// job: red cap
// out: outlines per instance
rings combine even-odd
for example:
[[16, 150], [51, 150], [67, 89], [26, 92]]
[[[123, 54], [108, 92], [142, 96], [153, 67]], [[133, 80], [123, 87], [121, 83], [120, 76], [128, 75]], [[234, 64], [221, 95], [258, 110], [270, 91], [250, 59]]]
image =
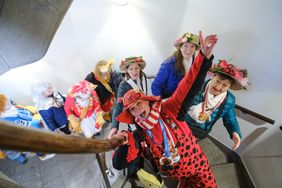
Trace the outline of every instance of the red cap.
[[129, 108], [138, 100], [155, 101], [161, 100], [160, 96], [148, 96], [144, 94], [139, 90], [130, 89], [123, 97], [124, 98], [119, 99], [119, 101], [123, 100], [122, 101], [124, 108], [122, 112], [116, 117], [116, 120], [120, 122], [131, 124], [135, 122], [135, 117], [129, 112]]

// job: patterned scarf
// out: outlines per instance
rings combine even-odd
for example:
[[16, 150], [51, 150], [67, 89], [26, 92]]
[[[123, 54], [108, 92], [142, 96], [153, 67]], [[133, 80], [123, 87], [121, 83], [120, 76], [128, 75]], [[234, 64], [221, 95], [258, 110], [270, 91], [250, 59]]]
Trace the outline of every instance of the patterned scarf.
[[200, 112], [202, 112], [202, 107], [205, 100], [206, 100], [205, 109], [204, 107], [205, 112], [209, 117], [208, 116], [208, 121], [211, 121], [210, 115], [211, 115], [213, 111], [219, 107], [226, 97], [227, 93], [227, 91], [220, 94], [216, 96], [212, 95], [209, 91], [209, 89], [211, 81], [209, 81], [205, 89], [204, 93], [204, 97], [203, 101], [198, 104], [191, 106], [189, 111], [188, 112], [189, 115], [198, 123], [204, 123], [206, 122], [198, 119]]
[[154, 102], [151, 108], [150, 114], [149, 114], [148, 118], [144, 121], [140, 121], [140, 120], [136, 118], [135, 121], [140, 127], [146, 130], [147, 129], [152, 129], [157, 123], [158, 125], [158, 121], [160, 117], [160, 113], [161, 109], [162, 100], [161, 100]]
[[[154, 102], [151, 108], [150, 114], [149, 114], [148, 118], [144, 121], [140, 121], [140, 120], [136, 118], [135, 120], [136, 122], [142, 129], [147, 130], [149, 129], [152, 132], [154, 143], [158, 145], [163, 145], [163, 135], [161, 127], [159, 122], [161, 109], [162, 100], [161, 100]], [[168, 141], [171, 146], [174, 147], [177, 140], [175, 136], [172, 131], [168, 128], [169, 126], [166, 121], [163, 121], [165, 128], [167, 136]]]

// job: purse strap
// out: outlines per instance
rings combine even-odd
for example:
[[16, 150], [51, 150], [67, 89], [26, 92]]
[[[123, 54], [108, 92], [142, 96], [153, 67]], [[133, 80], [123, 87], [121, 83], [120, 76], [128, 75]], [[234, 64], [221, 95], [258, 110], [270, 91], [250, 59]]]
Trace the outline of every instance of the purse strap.
[[[151, 165], [150, 165], [152, 169], [156, 175], [157, 178], [160, 183], [164, 182], [163, 181], [162, 176], [161, 178], [160, 172], [156, 164], [153, 156], [149, 148], [149, 145], [145, 138], [145, 134], [143, 129], [137, 125], [136, 128], [138, 129], [136, 129], [140, 142], [145, 141], [147, 145], [146, 149], [147, 150], [143, 152], [146, 152], [148, 159]], [[140, 147], [142, 148], [141, 145]]]

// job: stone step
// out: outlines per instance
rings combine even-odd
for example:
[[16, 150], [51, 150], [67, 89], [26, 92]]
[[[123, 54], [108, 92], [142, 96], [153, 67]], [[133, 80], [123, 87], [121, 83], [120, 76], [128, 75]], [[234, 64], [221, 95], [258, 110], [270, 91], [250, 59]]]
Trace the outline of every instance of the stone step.
[[198, 141], [198, 143], [209, 160], [211, 166], [220, 164], [224, 164], [228, 163], [228, 159], [225, 153], [218, 148], [209, 138], [205, 138], [205, 139]]
[[116, 180], [111, 186], [111, 188], [122, 188], [120, 187], [126, 188], [130, 188], [132, 187], [130, 182], [128, 181], [126, 181], [126, 177], [122, 176], [119, 176]]
[[238, 165], [235, 163], [230, 163], [226, 164], [216, 165], [211, 167], [214, 173], [218, 188], [240, 188], [245, 186], [242, 186], [242, 179], [240, 175], [240, 171]]

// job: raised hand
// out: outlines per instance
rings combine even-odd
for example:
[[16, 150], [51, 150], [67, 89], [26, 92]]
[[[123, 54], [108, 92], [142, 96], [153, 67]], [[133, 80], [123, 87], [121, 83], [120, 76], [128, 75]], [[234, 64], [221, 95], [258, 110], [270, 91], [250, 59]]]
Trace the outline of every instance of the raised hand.
[[212, 56], [214, 47], [217, 42], [218, 38], [217, 39], [217, 35], [214, 34], [206, 36], [206, 37], [203, 36], [202, 31], [199, 31], [199, 36], [201, 48], [201, 50], [204, 56], [208, 59]]

